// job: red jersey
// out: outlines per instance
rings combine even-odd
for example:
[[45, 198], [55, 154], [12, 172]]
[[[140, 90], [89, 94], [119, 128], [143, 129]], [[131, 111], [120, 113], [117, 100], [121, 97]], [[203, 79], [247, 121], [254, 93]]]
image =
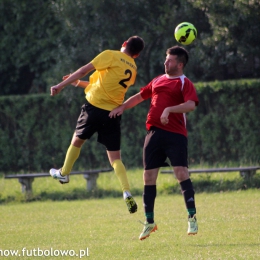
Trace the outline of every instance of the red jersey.
[[151, 102], [149, 111], [147, 116], [146, 125], [147, 130], [150, 130], [151, 126], [154, 126], [163, 129], [167, 131], [181, 134], [187, 137], [186, 120], [186, 113], [170, 113], [168, 118], [169, 118], [168, 124], [164, 125], [161, 123], [160, 118], [165, 108], [181, 104], [189, 100], [194, 101], [197, 107], [199, 102], [195, 88], [192, 82], [184, 75], [176, 77], [171, 77], [166, 74], [155, 78], [147, 85], [140, 90], [141, 95], [143, 99], [151, 98]]

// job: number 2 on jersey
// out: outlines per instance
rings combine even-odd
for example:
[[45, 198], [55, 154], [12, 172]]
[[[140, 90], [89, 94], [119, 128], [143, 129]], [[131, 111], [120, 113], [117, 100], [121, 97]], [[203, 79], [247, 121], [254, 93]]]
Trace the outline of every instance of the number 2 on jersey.
[[123, 79], [120, 81], [119, 82], [119, 83], [122, 87], [127, 88], [127, 85], [124, 83], [130, 80], [132, 76], [132, 71], [128, 69], [126, 70], [125, 71], [125, 75], [129, 75], [127, 78]]

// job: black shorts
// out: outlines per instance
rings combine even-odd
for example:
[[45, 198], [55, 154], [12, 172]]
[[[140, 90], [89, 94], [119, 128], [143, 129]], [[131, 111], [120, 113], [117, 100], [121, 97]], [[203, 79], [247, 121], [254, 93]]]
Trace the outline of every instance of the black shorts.
[[98, 133], [97, 141], [105, 146], [108, 151], [116, 151], [120, 150], [121, 132], [120, 121], [121, 123], [121, 115], [115, 118], [111, 118], [107, 115], [111, 112], [106, 110], [98, 108], [94, 106], [87, 102], [87, 103], [83, 105], [81, 109], [81, 113], [78, 119], [75, 132], [77, 137], [84, 140], [90, 139], [92, 135], [96, 132]]
[[170, 166], [166, 162], [167, 156], [170, 161], [172, 166], [179, 166], [188, 167], [187, 154], [187, 148], [188, 142], [186, 136], [180, 134], [167, 131], [156, 127], [152, 127], [147, 133], [143, 149], [143, 164], [145, 170], [153, 169], [165, 166]]

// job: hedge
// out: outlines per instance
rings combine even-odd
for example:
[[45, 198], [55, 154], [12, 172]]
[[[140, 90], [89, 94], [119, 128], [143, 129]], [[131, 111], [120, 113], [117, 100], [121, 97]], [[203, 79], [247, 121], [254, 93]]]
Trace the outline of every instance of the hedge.
[[189, 125], [188, 124], [189, 136], [189, 156], [190, 162], [214, 164], [226, 164], [230, 162], [237, 163], [241, 165], [258, 164], [260, 163], [260, 87], [260, 79], [254, 80], [245, 80], [204, 83], [196, 84], [198, 92], [200, 103], [195, 112], [188, 115]]
[[[188, 114], [189, 161], [190, 165], [197, 164], [226, 164], [231, 162], [242, 165], [259, 164], [260, 160], [260, 119], [260, 79], [246, 80], [200, 83], [195, 83], [200, 102], [195, 111]], [[81, 106], [84, 102], [84, 94], [81, 89], [67, 88], [58, 96], [52, 97], [48, 94], [43, 94], [19, 96], [0, 96], [0, 172], [38, 172], [47, 171], [52, 167], [61, 167], [74, 130]], [[149, 108], [149, 101], [146, 101], [127, 111], [122, 115], [122, 158], [127, 168], [142, 167], [142, 148], [146, 132], [145, 125], [146, 115]], [[97, 135], [86, 142], [81, 150], [81, 154], [73, 169], [90, 169], [110, 166], [107, 157], [105, 149], [102, 145], [96, 142]], [[126, 97], [128, 97], [138, 92], [139, 87], [132, 87]]]

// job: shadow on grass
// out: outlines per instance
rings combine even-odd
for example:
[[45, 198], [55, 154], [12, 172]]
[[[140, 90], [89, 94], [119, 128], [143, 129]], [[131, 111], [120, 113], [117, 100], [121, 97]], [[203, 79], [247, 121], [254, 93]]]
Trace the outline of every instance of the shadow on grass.
[[[3, 204], [13, 202], [21, 202], [44, 201], [62, 201], [66, 200], [68, 201], [77, 200], [92, 199], [113, 198], [117, 198], [122, 197], [122, 192], [113, 190], [107, 190], [100, 188], [89, 192], [82, 188], [76, 188], [70, 192], [60, 192], [56, 191], [50, 192], [43, 192], [36, 194], [24, 194], [20, 193], [13, 196], [9, 196], [5, 198], [1, 197], [0, 193], [0, 204]], [[260, 189], [260, 175], [258, 174], [249, 179], [241, 178], [237, 178], [233, 180], [212, 180], [210, 176], [206, 176], [198, 179], [193, 180], [193, 185], [195, 190], [197, 194], [205, 192], [210, 193], [233, 191], [241, 190], [254, 189]], [[157, 190], [158, 195], [162, 194], [165, 195], [176, 194], [180, 194], [180, 187], [177, 181], [172, 182], [174, 183], [163, 183]], [[142, 196], [144, 190], [134, 188], [130, 190], [134, 196]]]
[[[65, 201], [63, 200], [70, 201], [77, 200], [92, 199], [115, 198], [122, 198], [122, 192], [120, 191], [111, 190], [107, 190], [100, 188], [94, 190], [90, 192], [83, 188], [77, 188], [69, 192], [58, 191], [35, 193], [28, 193], [26, 194], [22, 193], [18, 193], [14, 196], [9, 196], [5, 198], [2, 198], [0, 193], [0, 204], [4, 204], [12, 202], [22, 202], [45, 201]], [[137, 196], [142, 195], [142, 190], [134, 189], [131, 190], [131, 191], [133, 195]]]
[[[202, 192], [211, 193], [221, 192], [234, 191], [252, 189], [260, 189], [260, 176], [259, 174], [249, 178], [242, 178], [240, 177], [233, 180], [226, 180], [220, 179], [222, 180], [211, 179], [210, 175], [205, 176], [199, 179], [192, 180], [193, 185], [196, 192], [197, 193], [204, 193]], [[179, 193], [180, 191], [180, 187], [178, 183], [171, 184], [165, 183], [162, 188], [160, 192], [164, 194]]]
[[[235, 243], [231, 244], [226, 243], [220, 244], [213, 244], [210, 243], [206, 244], [199, 244], [193, 245], [195, 244], [189, 244], [189, 246], [196, 247], [196, 248], [200, 247], [204, 248], [203, 247], [207, 248], [208, 246], [208, 248], [213, 247], [224, 247], [228, 246], [235, 247], [240, 246], [240, 243], [234, 244]], [[258, 247], [260, 246], [260, 243], [253, 243], [255, 244], [249, 243], [243, 243], [243, 246]]]

